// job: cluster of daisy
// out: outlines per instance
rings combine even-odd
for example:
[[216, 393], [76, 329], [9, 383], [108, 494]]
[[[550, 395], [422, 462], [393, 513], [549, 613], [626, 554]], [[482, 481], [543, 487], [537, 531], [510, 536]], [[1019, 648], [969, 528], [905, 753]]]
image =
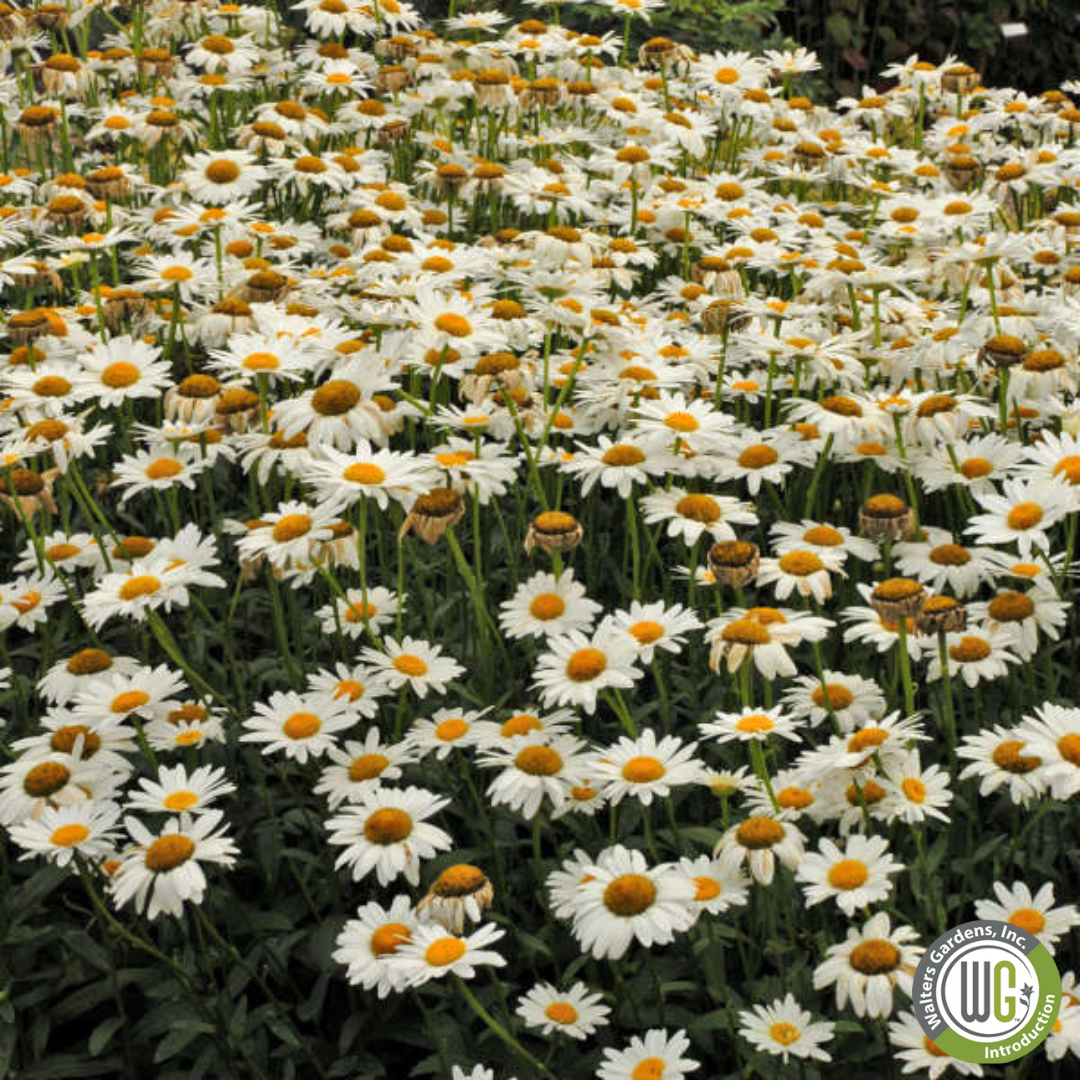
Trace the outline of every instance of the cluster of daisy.
[[[355, 909], [334, 945], [340, 974], [367, 995], [457, 994], [528, 1075], [552, 1076], [527, 1040], [552, 1041], [562, 1076], [585, 1075], [572, 1045], [596, 1042], [589, 1068], [602, 1080], [681, 1077], [717, 1058], [751, 1071], [768, 1058], [839, 1061], [844, 1027], [819, 1013], [878, 1022], [904, 1072], [983, 1074], [939, 1051], [903, 1004], [924, 946], [971, 916], [1014, 922], [1069, 962], [1080, 912], [1061, 895], [1080, 779], [1080, 721], [1073, 656], [1080, 488], [1080, 112], [1073, 83], [1036, 96], [984, 86], [968, 65], [910, 60], [883, 73], [889, 87], [824, 106], [796, 93], [812, 53], [700, 53], [658, 36], [631, 50], [629, 29], [661, 0], [604, 0], [627, 32], [588, 34], [562, 26], [559, 0], [518, 24], [499, 12], [455, 15], [429, 29], [403, 0], [300, 0], [304, 33], [286, 32], [270, 9], [207, 0], [193, 9], [147, 0], [122, 24], [99, 4], [0, 10], [0, 512], [6, 543], [0, 561], [0, 828], [21, 855], [63, 866], [109, 918], [191, 918], [212, 934], [214, 877], [251, 862], [256, 839], [230, 817], [243, 800], [293, 800], [316, 868]], [[682, 1017], [714, 1009], [717, 1023], [648, 1028], [622, 977], [645, 970]], [[1064, 971], [1065, 1003], [1041, 1054], [1080, 1056], [1080, 995]], [[811, 962], [789, 981], [762, 944], [783, 939]], [[704, 985], [656, 976], [653, 953], [704, 968]], [[541, 982], [518, 960], [527, 922], [547, 950]], [[498, 1019], [469, 987], [497, 982]], [[90, 13], [100, 10], [115, 30], [91, 42]], [[705, 993], [731, 983], [748, 994], [723, 1003]]]

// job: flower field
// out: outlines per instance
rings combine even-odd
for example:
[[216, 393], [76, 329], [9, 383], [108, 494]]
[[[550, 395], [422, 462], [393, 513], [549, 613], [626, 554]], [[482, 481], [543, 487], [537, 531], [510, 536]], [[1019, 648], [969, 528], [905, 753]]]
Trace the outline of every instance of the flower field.
[[[148, 0], [142, 3], [0, 9], [0, 989], [0, 1076], [31, 1080], [67, 1077], [640, 1080], [943, 1076], [1072, 1077], [1080, 1074], [1080, 989], [1076, 989], [1080, 711], [1076, 607], [1080, 442], [1080, 81], [1033, 96], [983, 85], [962, 61], [897, 63], [863, 96], [820, 105], [802, 94], [818, 63], [811, 52], [705, 53], [661, 37], [630, 46], [659, 0], [609, 0], [627, 33], [588, 35], [561, 27], [559, 2], [518, 23], [499, 13], [457, 14], [427, 26], [403, 0], [304, 0], [292, 8]], [[914, 966], [936, 937], [973, 918], [1014, 923], [1048, 946], [1062, 975], [1062, 1008], [1045, 1043], [1009, 1067], [963, 1063], [931, 1043], [912, 1012]]]

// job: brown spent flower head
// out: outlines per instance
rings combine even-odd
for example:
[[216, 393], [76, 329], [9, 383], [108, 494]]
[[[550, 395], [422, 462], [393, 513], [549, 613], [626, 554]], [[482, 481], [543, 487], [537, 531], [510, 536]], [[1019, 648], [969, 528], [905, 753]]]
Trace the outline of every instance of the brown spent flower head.
[[701, 314], [701, 320], [702, 326], [706, 333], [716, 335], [737, 331], [745, 326], [749, 321], [750, 316], [737, 299], [718, 299], [709, 304]]
[[955, 598], [943, 595], [935, 595], [927, 598], [916, 617], [915, 628], [917, 633], [924, 635], [935, 635], [942, 632], [959, 632], [967, 627], [967, 609]]
[[913, 511], [905, 501], [894, 495], [888, 494], [878, 494], [867, 499], [860, 509], [858, 517], [859, 529], [862, 534], [868, 537], [896, 541], [908, 538], [914, 530], [915, 520]]
[[430, 545], [435, 544], [447, 530], [461, 520], [465, 512], [464, 500], [458, 492], [451, 488], [440, 488], [418, 497], [414, 503], [398, 533], [399, 544], [410, 531], [415, 532], [418, 537]]
[[524, 545], [527, 554], [531, 554], [534, 547], [539, 547], [549, 555], [574, 549], [581, 543], [584, 533], [583, 527], [578, 520], [571, 515], [561, 511], [544, 511], [531, 522]]
[[970, 93], [980, 84], [981, 77], [976, 70], [965, 64], [958, 64], [949, 68], [942, 74], [941, 83], [942, 91], [962, 95]]
[[922, 608], [926, 598], [926, 590], [917, 580], [907, 578], [897, 577], [884, 580], [875, 586], [870, 597], [870, 604], [881, 618], [891, 623], [897, 623], [901, 620], [916, 616]]
[[494, 898], [494, 890], [490, 881], [481, 869], [472, 864], [453, 864], [443, 870], [425, 895], [416, 906], [415, 913], [419, 916], [425, 913], [427, 917], [439, 923], [451, 933], [462, 934], [467, 919], [478, 920], [484, 911], [490, 907]]
[[1008, 334], [996, 334], [987, 340], [979, 350], [978, 357], [979, 362], [1000, 369], [1013, 367], [1023, 362], [1027, 351], [1023, 341], [1019, 338]]
[[710, 548], [707, 558], [709, 568], [718, 582], [733, 588], [742, 588], [755, 580], [760, 566], [760, 550], [758, 545], [747, 541], [734, 540], [718, 542]]

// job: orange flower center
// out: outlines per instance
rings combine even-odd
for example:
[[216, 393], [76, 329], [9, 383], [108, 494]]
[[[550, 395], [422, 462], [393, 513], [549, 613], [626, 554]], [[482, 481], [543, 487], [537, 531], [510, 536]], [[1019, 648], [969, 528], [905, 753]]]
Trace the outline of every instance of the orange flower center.
[[656, 886], [646, 875], [634, 873], [617, 876], [606, 886], [603, 898], [605, 906], [615, 915], [623, 917], [634, 917], [644, 912], [654, 903], [657, 893]]

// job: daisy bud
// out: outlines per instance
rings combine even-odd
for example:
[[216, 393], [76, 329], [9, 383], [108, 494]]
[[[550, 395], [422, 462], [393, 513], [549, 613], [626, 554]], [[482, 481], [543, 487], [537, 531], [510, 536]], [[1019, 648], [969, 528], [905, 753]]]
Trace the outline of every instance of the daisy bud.
[[919, 634], [928, 635], [935, 635], [941, 632], [958, 632], [964, 630], [967, 624], [967, 610], [961, 603], [952, 597], [937, 594], [927, 599], [916, 617], [916, 629]]
[[890, 541], [903, 540], [909, 537], [914, 527], [914, 515], [912, 509], [899, 497], [888, 494], [881, 494], [870, 497], [859, 510], [859, 530], [865, 536], [873, 538], [883, 538]]
[[968, 94], [980, 84], [980, 75], [971, 66], [960, 64], [949, 68], [942, 74], [941, 81], [942, 90], [947, 93]]
[[708, 551], [708, 565], [718, 583], [725, 584], [732, 588], [741, 588], [753, 582], [758, 573], [760, 562], [760, 549], [756, 544], [745, 541], [734, 540], [718, 542]]
[[418, 917], [423, 915], [439, 924], [452, 933], [462, 934], [467, 919], [477, 923], [486, 909], [490, 907], [494, 898], [493, 886], [481, 869], [469, 864], [455, 864], [442, 871], [425, 896], [416, 906], [415, 912]]
[[430, 545], [434, 545], [444, 533], [464, 516], [465, 511], [464, 502], [460, 494], [452, 489], [445, 488], [434, 490], [417, 498], [407, 516], [398, 534], [398, 543], [411, 531]]
[[525, 542], [525, 549], [528, 554], [537, 546], [549, 554], [572, 550], [580, 544], [584, 534], [583, 526], [572, 515], [559, 511], [546, 511], [537, 516], [531, 524]]
[[997, 334], [986, 341], [979, 351], [978, 356], [979, 362], [1000, 369], [1013, 367], [1023, 362], [1026, 352], [1026, 348], [1022, 340], [1012, 335], [1004, 334]]
[[881, 618], [891, 623], [898, 623], [900, 619], [906, 619], [917, 615], [921, 609], [926, 598], [926, 591], [917, 580], [906, 578], [889, 578], [875, 586], [870, 596], [870, 604]]

